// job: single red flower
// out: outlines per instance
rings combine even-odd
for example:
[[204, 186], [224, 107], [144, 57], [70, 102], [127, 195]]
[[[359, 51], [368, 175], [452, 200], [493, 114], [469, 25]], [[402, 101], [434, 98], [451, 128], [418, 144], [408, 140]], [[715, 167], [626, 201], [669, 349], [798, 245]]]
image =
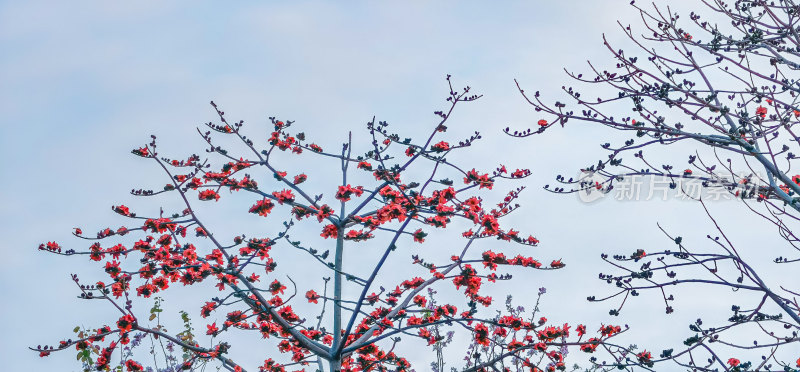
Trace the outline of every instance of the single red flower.
[[269, 289], [272, 295], [283, 294], [285, 289], [287, 288], [287, 287], [283, 285], [276, 279], [270, 284]]
[[762, 118], [762, 119], [765, 118], [765, 117], [767, 113], [767, 108], [763, 107], [764, 106], [759, 106], [756, 111], [756, 115]]
[[599, 344], [599, 339], [595, 338], [591, 338], [587, 340], [587, 343], [583, 344], [580, 346], [580, 350], [584, 352], [590, 353], [594, 352], [597, 347]]
[[441, 152], [446, 151], [450, 149], [450, 144], [444, 141], [439, 142], [439, 143], [432, 145], [432, 150], [436, 152]]
[[114, 211], [122, 215], [126, 216], [130, 216], [129, 208], [124, 205], [119, 205], [121, 206], [117, 206], [113, 207]]
[[144, 147], [132, 150], [131, 152], [136, 155], [144, 157], [148, 157], [150, 156], [148, 147], [146, 146], [144, 146]]
[[117, 325], [121, 332], [127, 332], [131, 331], [136, 321], [135, 317], [133, 315], [127, 314], [117, 320]]
[[421, 230], [423, 229], [417, 229], [413, 234], [413, 238], [415, 242], [422, 243], [424, 242], [424, 238], [428, 235]]
[[209, 335], [217, 335], [219, 332], [219, 330], [216, 325], [216, 322], [212, 323], [214, 324], [208, 325], [207, 326], [207, 330], [206, 334]]
[[144, 370], [143, 366], [139, 363], [132, 360], [127, 360], [125, 364], [125, 366], [128, 372], [139, 372]]
[[372, 166], [369, 162], [365, 161], [360, 161], [357, 166], [358, 169], [362, 169], [370, 171], [372, 170]]
[[217, 307], [217, 303], [215, 302], [206, 302], [204, 306], [201, 309], [201, 316], [204, 318], [208, 317], [213, 310]]
[[308, 290], [310, 291], [307, 291], [305, 296], [307, 299], [309, 303], [318, 303], [318, 299], [321, 297], [313, 290]]
[[481, 345], [485, 346], [489, 346], [489, 332], [487, 326], [482, 323], [478, 323], [474, 329], [475, 333], [475, 342]]
[[638, 361], [646, 366], [651, 366], [653, 365], [651, 353], [645, 350], [641, 352], [637, 354], [636, 354]]

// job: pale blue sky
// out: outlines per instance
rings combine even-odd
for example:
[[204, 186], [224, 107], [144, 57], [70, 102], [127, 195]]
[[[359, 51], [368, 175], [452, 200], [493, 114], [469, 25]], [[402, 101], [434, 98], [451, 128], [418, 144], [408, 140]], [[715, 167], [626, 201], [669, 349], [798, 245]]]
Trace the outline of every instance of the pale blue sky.
[[[580, 124], [525, 141], [512, 140], [499, 133], [505, 126], [530, 127], [538, 118], [517, 92], [512, 79], [517, 79], [529, 90], [541, 90], [556, 98], [561, 85], [571, 84], [561, 68], [583, 68], [587, 59], [609, 60], [603, 53], [601, 33], [606, 32], [612, 41], [621, 38], [614, 21], [621, 18], [636, 22], [625, 1], [602, 0], [487, 2], [468, 1], [350, 2], [346, 5], [319, 1], [217, 3], [210, 1], [71, 1], [0, 1], [0, 170], [4, 176], [0, 188], [1, 253], [0, 357], [8, 370], [78, 370], [72, 351], [41, 359], [24, 347], [54, 341], [68, 334], [76, 324], [95, 325], [85, 314], [102, 317], [109, 310], [105, 305], [79, 303], [68, 275], [74, 272], [99, 280], [97, 268], [81, 259], [52, 257], [36, 252], [39, 242], [55, 240], [82, 248], [84, 243], [69, 239], [70, 228], [81, 225], [87, 231], [117, 223], [108, 208], [120, 202], [135, 203], [126, 193], [138, 184], [155, 184], [152, 169], [128, 154], [154, 133], [161, 138], [164, 152], [201, 152], [202, 145], [193, 133], [195, 126], [215, 118], [207, 101], [216, 100], [233, 119], [244, 119], [254, 127], [274, 115], [292, 119], [332, 145], [344, 140], [347, 130], [359, 131], [374, 114], [408, 133], [433, 123], [432, 111], [441, 109], [446, 92], [444, 76], [451, 73], [457, 85], [468, 84], [485, 97], [458, 112], [453, 119], [465, 133], [480, 129], [486, 138], [479, 151], [499, 155], [514, 167], [530, 167], [534, 172], [517, 224], [542, 239], [541, 256], [565, 259], [569, 270], [529, 277], [530, 288], [549, 287], [544, 309], [567, 322], [607, 323], [609, 304], [591, 305], [584, 301], [586, 295], [608, 293], [594, 278], [608, 267], [599, 266], [599, 250], [628, 254], [641, 247], [669, 247], [656, 228], [656, 221], [698, 241], [711, 230], [698, 205], [690, 203], [617, 203], [604, 201], [587, 207], [574, 197], [552, 195], [539, 189], [560, 173], [571, 174], [600, 155], [597, 137], [623, 138]], [[695, 302], [665, 321], [633, 335], [663, 335], [673, 343], [686, 337], [688, 320], [697, 318], [693, 309], [713, 306]], [[639, 314], [664, 313], [656, 296], [634, 302], [628, 318], [613, 320], [643, 326], [648, 319]], [[744, 245], [758, 241], [741, 220], [730, 219]], [[732, 205], [720, 205], [718, 210], [725, 215]]]

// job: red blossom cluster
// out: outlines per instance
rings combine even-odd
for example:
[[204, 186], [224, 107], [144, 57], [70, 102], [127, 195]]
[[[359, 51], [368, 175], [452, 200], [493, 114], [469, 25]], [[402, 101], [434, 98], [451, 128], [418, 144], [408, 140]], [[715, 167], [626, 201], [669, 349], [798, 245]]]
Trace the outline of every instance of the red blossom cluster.
[[475, 183], [481, 188], [487, 188], [491, 190], [493, 186], [494, 182], [489, 176], [488, 174], [479, 174], [475, 169], [471, 169], [473, 170], [467, 172], [466, 176], [464, 178], [464, 183], [467, 184]]
[[[441, 122], [426, 143], [416, 144], [387, 133], [384, 123], [372, 122], [367, 127], [374, 136], [381, 136], [363, 156], [351, 156], [351, 143], [342, 154], [325, 153], [319, 145], [306, 143], [306, 134], [291, 132], [292, 122], [272, 119], [273, 129], [263, 150], [241, 133], [243, 122], [229, 124], [217, 108], [222, 124], [208, 124], [214, 132], [237, 138], [252, 151], [252, 157], [235, 156], [213, 142], [210, 132], [200, 134], [225, 161], [218, 168], [194, 155], [182, 162], [153, 156], [156, 141], [136, 152], [166, 169], [170, 184], [158, 193], [174, 192], [185, 205], [180, 213], [138, 217], [124, 204], [112, 208], [124, 218], [145, 220], [139, 228], [101, 231], [98, 240], [137, 231], [145, 235], [132, 245], [112, 244], [108, 249], [95, 241], [84, 254], [101, 263], [111, 282], [81, 288], [86, 298], [103, 298], [113, 303], [134, 296], [151, 299], [172, 289], [210, 281], [220, 293], [198, 304], [200, 316], [209, 319], [204, 334], [213, 338], [209, 347], [203, 347], [190, 330], [178, 335], [168, 334], [163, 328], [147, 326], [141, 323], [160, 319], [154, 311], [150, 317], [134, 317], [137, 308], [131, 304], [117, 322], [117, 327], [73, 344], [85, 348], [111, 333], [123, 345], [142, 332], [167, 338], [188, 353], [182, 365], [189, 368], [203, 360], [214, 359], [234, 372], [243, 368], [227, 356], [230, 345], [217, 337], [234, 330], [256, 331], [264, 338], [277, 338], [275, 352], [257, 369], [261, 371], [284, 371], [287, 364], [306, 368], [319, 357], [334, 363], [343, 371], [354, 372], [390, 369], [404, 371], [410, 368], [408, 360], [392, 351], [390, 339], [407, 333], [421, 337], [428, 346], [446, 341], [439, 328], [457, 323], [474, 332], [476, 345], [494, 348], [496, 340], [512, 337], [498, 347], [518, 353], [537, 346], [555, 366], [564, 361], [557, 344], [569, 335], [567, 326], [532, 325], [514, 312], [494, 318], [481, 318], [477, 305], [491, 306], [493, 297], [480, 292], [489, 284], [512, 277], [495, 271], [502, 265], [541, 269], [539, 260], [519, 254], [507, 259], [505, 253], [485, 250], [480, 255], [469, 248], [485, 237], [516, 244], [521, 248], [540, 243], [534, 237], [523, 238], [518, 231], [504, 226], [502, 219], [519, 207], [514, 204], [521, 188], [508, 193], [498, 204], [487, 203], [479, 193], [484, 189], [492, 190], [499, 179], [523, 178], [531, 172], [518, 169], [509, 176], [504, 165], [490, 174], [473, 169], [466, 172], [435, 153], [467, 149], [476, 136], [451, 147], [448, 141], [431, 139], [447, 130]], [[247, 212], [266, 217], [282, 213], [286, 221], [274, 224], [278, 231], [270, 237], [251, 238], [236, 234], [232, 243], [223, 243], [221, 233], [214, 234], [193, 206], [196, 201], [219, 201], [224, 189], [255, 196]], [[390, 286], [383, 277], [385, 257], [407, 250], [406, 243], [426, 243], [426, 227], [446, 229], [458, 218], [472, 227], [456, 235], [461, 247], [450, 261], [436, 264], [413, 255], [413, 262], [424, 268]], [[374, 175], [373, 184], [334, 184], [324, 193], [305, 189], [306, 173], [299, 172], [290, 180], [287, 172], [274, 167], [273, 153], [285, 152], [325, 159], [334, 158], [346, 165], [352, 162], [358, 170]], [[313, 266], [319, 262], [332, 272], [324, 278], [326, 286], [322, 295], [307, 286], [306, 273], [280, 272], [270, 252], [274, 245], [283, 244], [308, 254]], [[382, 259], [370, 268], [341, 265], [340, 258], [355, 242], [385, 242]], [[319, 237], [335, 241], [335, 246], [321, 253], [307, 244], [308, 235], [292, 233], [299, 222], [322, 225]], [[449, 282], [467, 298], [460, 314], [455, 304], [435, 301], [432, 288]], [[271, 190], [260, 190], [268, 183], [237, 172], [264, 167], [278, 185]], [[313, 325], [307, 312], [309, 307], [333, 313], [334, 325]], [[99, 370], [111, 368], [110, 357], [117, 343], [112, 343], [94, 363]], [[401, 159], [388, 154], [393, 144], [400, 144], [410, 158], [389, 166], [386, 161]], [[413, 183], [411, 166], [421, 164], [432, 174]], [[341, 288], [351, 283], [363, 293], [347, 300]], [[337, 212], [324, 201], [346, 203], [357, 197], [364, 197]], [[40, 245], [40, 249], [61, 254], [61, 247], [53, 241]], [[140, 364], [128, 358], [122, 365], [133, 372], [143, 370]], [[466, 187], [454, 187], [448, 177], [463, 177]], [[466, 93], [452, 97], [453, 104], [470, 100]], [[295, 304], [297, 292], [305, 293], [302, 307]], [[150, 196], [157, 192], [142, 191], [135, 195]], [[527, 366], [535, 369], [537, 364], [526, 359]], [[198, 199], [186, 197], [194, 189]], [[559, 259], [550, 268], [563, 267]], [[181, 174], [172, 174], [171, 168], [179, 168]], [[322, 200], [327, 193], [335, 200]], [[38, 349], [44, 355], [51, 349]]]
[[270, 199], [263, 199], [258, 201], [250, 208], [248, 212], [251, 213], [257, 214], [257, 215], [266, 217], [271, 211], [274, 205]]

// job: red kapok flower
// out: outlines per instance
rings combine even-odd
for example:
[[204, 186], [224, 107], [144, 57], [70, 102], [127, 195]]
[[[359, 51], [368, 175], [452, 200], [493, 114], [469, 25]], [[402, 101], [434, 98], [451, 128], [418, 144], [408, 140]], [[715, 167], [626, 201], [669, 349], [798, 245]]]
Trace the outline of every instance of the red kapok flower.
[[286, 286], [282, 285], [277, 279], [270, 284], [269, 288], [268, 288], [272, 295], [283, 294], [285, 289], [286, 289]]
[[219, 330], [216, 325], [216, 322], [212, 323], [214, 324], [207, 325], [207, 330], [206, 334], [209, 335], [215, 335], [219, 333]]
[[124, 205], [119, 205], [121, 206], [117, 206], [113, 207], [114, 211], [120, 214], [125, 216], [129, 216], [130, 215], [129, 208]]
[[538, 125], [543, 127], [548, 125], [548, 124], [547, 120], [541, 119], [537, 122]]
[[413, 238], [415, 242], [422, 243], [424, 242], [424, 238], [428, 235], [421, 230], [423, 229], [417, 229], [413, 234]]
[[444, 141], [439, 142], [439, 143], [432, 145], [432, 150], [436, 152], [441, 152], [446, 151], [450, 149], [450, 144]]
[[729, 358], [727, 362], [731, 367], [735, 367], [739, 365], [741, 363], [740, 360], [739, 360], [735, 358]]
[[271, 211], [274, 206], [273, 202], [269, 199], [265, 199], [258, 201], [249, 209], [249, 213], [253, 213], [262, 216], [267, 216]]
[[475, 341], [479, 344], [485, 346], [489, 346], [489, 334], [488, 327], [482, 323], [478, 323], [474, 329], [475, 333]]
[[144, 370], [143, 366], [139, 363], [132, 360], [127, 360], [125, 364], [125, 366], [128, 372], [137, 372], [142, 371]]
[[201, 309], [201, 316], [204, 318], [208, 317], [213, 310], [217, 307], [217, 303], [215, 302], [206, 302], [204, 306]]
[[372, 170], [372, 166], [369, 162], [365, 161], [360, 161], [357, 166], [358, 169], [364, 169], [369, 171]]
[[653, 365], [652, 357], [651, 353], [645, 350], [636, 355], [639, 362], [648, 367]]
[[329, 224], [324, 227], [320, 236], [327, 239], [328, 238], [337, 238], [338, 234], [338, 231], [336, 226], [332, 224]]
[[136, 320], [134, 316], [129, 314], [127, 314], [117, 320], [117, 325], [121, 332], [128, 332], [132, 330], [134, 324], [135, 324]]
[[583, 344], [580, 346], [580, 350], [584, 352], [590, 353], [594, 352], [598, 345], [600, 340], [596, 338], [589, 338], [587, 343]]
[[139, 156], [146, 157], [150, 156], [148, 147], [146, 146], [144, 146], [144, 147], [132, 150], [132, 153]]
[[363, 194], [363, 186], [358, 186], [354, 187], [349, 184], [345, 186], [338, 186], [338, 190], [335, 196], [337, 200], [344, 201], [349, 201], [354, 194], [357, 198]]
[[217, 192], [213, 190], [208, 189], [200, 192], [198, 196], [199, 199], [204, 201], [213, 200], [217, 201], [220, 197], [218, 193]]
[[318, 299], [321, 297], [313, 290], [308, 290], [310, 291], [307, 291], [305, 296], [307, 299], [309, 303], [318, 303]]
[[756, 115], [762, 118], [762, 119], [766, 116], [767, 112], [767, 108], [763, 107], [764, 106], [759, 106], [756, 111]]

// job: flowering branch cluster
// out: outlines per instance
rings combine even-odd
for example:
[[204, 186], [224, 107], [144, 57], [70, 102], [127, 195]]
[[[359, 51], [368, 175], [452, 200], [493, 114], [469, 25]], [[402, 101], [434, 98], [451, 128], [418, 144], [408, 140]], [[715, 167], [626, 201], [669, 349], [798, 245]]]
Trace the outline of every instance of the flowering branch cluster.
[[[519, 90], [536, 111], [544, 115], [536, 130], [505, 131], [512, 136], [525, 137], [543, 132], [554, 125], [577, 121], [600, 125], [632, 135], [621, 144], [602, 143], [608, 156], [581, 170], [593, 176], [577, 179], [558, 177], [559, 186], [550, 190], [557, 193], [608, 192], [628, 176], [655, 175], [672, 179], [671, 188], [677, 188], [679, 179], [696, 179], [705, 187], [726, 190], [778, 231], [780, 237], [787, 243], [789, 257], [780, 256], [773, 260], [785, 273], [800, 260], [800, 240], [791, 230], [800, 218], [800, 177], [793, 171], [800, 145], [796, 127], [800, 122], [800, 89], [794, 76], [800, 68], [800, 7], [793, 1], [703, 1], [710, 14], [690, 13], [686, 23], [668, 7], [643, 8], [631, 2], [643, 20], [643, 34], [619, 22], [636, 53], [627, 52], [603, 41], [616, 63], [615, 68], [607, 71], [590, 62], [591, 75], [568, 73], [575, 80], [596, 86], [598, 92], [611, 92], [603, 97], [587, 97], [573, 87], [562, 87], [574, 105], [545, 103], [538, 92], [532, 95]], [[797, 350], [800, 313], [796, 281], [772, 282], [765, 279], [763, 269], [741, 252], [760, 250], [760, 246], [737, 250], [717, 223], [701, 198], [697, 198], [720, 234], [708, 239], [717, 252], [701, 253], [682, 244], [682, 238], [666, 235], [676, 243], [678, 248], [651, 252], [637, 250], [631, 255], [601, 256], [622, 274], [600, 274], [600, 279], [618, 287], [616, 293], [604, 298], [589, 297], [590, 302], [622, 297], [621, 304], [610, 313], [617, 316], [629, 296], [637, 296], [642, 290], [658, 290], [662, 295], [668, 313], [673, 312], [671, 285], [704, 284], [757, 294], [753, 305], [732, 304], [730, 319], [710, 327], [700, 319], [690, 326], [692, 333], [681, 352], [665, 351], [660, 360], [672, 360], [692, 370], [755, 370], [779, 368], [796, 371], [800, 362], [788, 361], [781, 350]], [[685, 166], [665, 164], [644, 150], [658, 146], [695, 146]], [[726, 346], [735, 350], [765, 350], [759, 362], [742, 362], [738, 357], [725, 358], [720, 353]], [[767, 341], [744, 340], [735, 333], [747, 330], [747, 334], [763, 336]], [[634, 162], [623, 162], [623, 156], [633, 154]], [[629, 364], [648, 365], [640, 360]]]
[[[394, 349], [401, 337], [419, 339], [440, 353], [448, 342], [442, 327], [451, 327], [471, 335], [473, 341], [466, 368], [482, 371], [501, 361], [518, 370], [565, 370], [563, 347], [573, 345], [591, 353], [621, 328], [599, 329], [599, 336], [585, 340], [586, 326], [577, 326], [577, 339], [570, 341], [570, 326], [548, 326], [545, 317], [534, 323], [514, 308], [496, 316], [482, 316], [479, 305], [490, 307], [494, 299], [484, 291], [487, 283], [511, 279], [510, 273], [497, 274], [498, 267], [520, 266], [531, 269], [552, 270], [566, 266], [558, 259], [547, 265], [528, 255], [474, 249], [478, 242], [489, 239], [516, 244], [524, 250], [539, 244], [537, 239], [505, 226], [501, 220], [520, 207], [515, 203], [523, 187], [516, 188], [494, 205], [482, 197], [500, 181], [522, 179], [531, 173], [523, 168], [510, 172], [502, 165], [489, 173], [451, 163], [447, 157], [454, 151], [466, 150], [480, 137], [479, 133], [453, 144], [442, 139], [455, 106], [478, 99], [468, 87], [458, 92], [450, 86], [447, 111], [435, 112], [440, 121], [421, 142], [391, 134], [385, 122], [370, 121], [366, 126], [372, 141], [362, 155], [355, 155], [351, 136], [338, 153], [326, 151], [294, 128], [294, 122], [271, 118], [271, 131], [262, 139], [245, 135], [243, 121], [230, 123], [217, 105], [212, 102], [220, 121], [197, 131], [209, 147], [207, 151], [223, 161], [218, 165], [195, 154], [178, 160], [161, 156], [155, 140], [131, 152], [158, 166], [170, 180], [161, 190], [134, 189], [131, 194], [148, 197], [164, 194], [172, 195], [184, 205], [172, 214], [147, 215], [122, 204], [111, 208], [136, 227], [106, 228], [92, 237], [75, 228], [75, 236], [92, 242], [87, 251], [63, 250], [57, 242], [42, 243], [40, 250], [61, 255], [82, 255], [103, 264], [109, 281], [84, 286], [74, 276], [84, 299], [107, 301], [120, 313], [117, 323], [79, 332], [79, 340], [64, 340], [57, 345], [33, 348], [42, 355], [76, 346], [84, 366], [106, 371], [112, 367], [112, 355], [120, 345], [127, 345], [120, 362], [129, 371], [143, 370], [130, 350], [147, 335], [183, 349], [183, 359], [166, 358], [171, 369], [200, 369], [214, 359], [226, 370], [241, 371], [246, 369], [227, 355], [233, 346], [219, 337], [234, 330], [259, 333], [264, 339], [277, 339], [277, 348], [266, 352], [258, 370], [273, 372], [307, 368], [336, 371], [408, 370], [411, 362]], [[194, 285], [211, 281], [220, 293], [196, 304], [202, 318], [218, 318], [206, 326], [211, 345], [204, 348], [189, 327], [179, 335], [171, 334], [159, 324], [150, 326], [134, 307], [134, 297], [149, 298], [180, 286]], [[251, 204], [245, 211], [257, 218], [266, 218], [274, 232], [259, 238], [240, 234], [227, 238], [202, 217], [197, 203], [216, 204], [236, 193], [247, 195]], [[424, 243], [429, 233], [455, 224], [468, 226], [460, 235], [461, 241], [446, 247], [451, 260], [443, 262], [413, 254], [410, 262], [420, 268], [418, 272], [386, 289], [376, 283], [390, 281], [388, 257], [409, 251], [401, 246]], [[287, 168], [286, 156], [306, 156], [338, 163], [342, 180], [320, 192], [333, 194], [332, 201], [310, 191], [307, 173]], [[306, 276], [293, 271], [282, 272], [272, 252], [279, 247], [295, 248], [305, 254], [308, 263], [323, 271], [324, 288], [305, 288], [291, 276]], [[308, 225], [332, 245], [322, 253], [294, 236], [299, 224]], [[465, 304], [439, 303], [433, 299], [434, 289], [449, 286], [464, 292]], [[347, 249], [366, 240], [380, 247], [377, 261], [365, 262]], [[233, 138], [246, 152], [240, 155], [218, 144], [219, 136]], [[105, 242], [134, 232], [142, 237], [131, 245]], [[159, 298], [148, 320], [160, 319]], [[316, 325], [301, 309], [316, 309]], [[423, 174], [416, 182], [409, 178]]]

